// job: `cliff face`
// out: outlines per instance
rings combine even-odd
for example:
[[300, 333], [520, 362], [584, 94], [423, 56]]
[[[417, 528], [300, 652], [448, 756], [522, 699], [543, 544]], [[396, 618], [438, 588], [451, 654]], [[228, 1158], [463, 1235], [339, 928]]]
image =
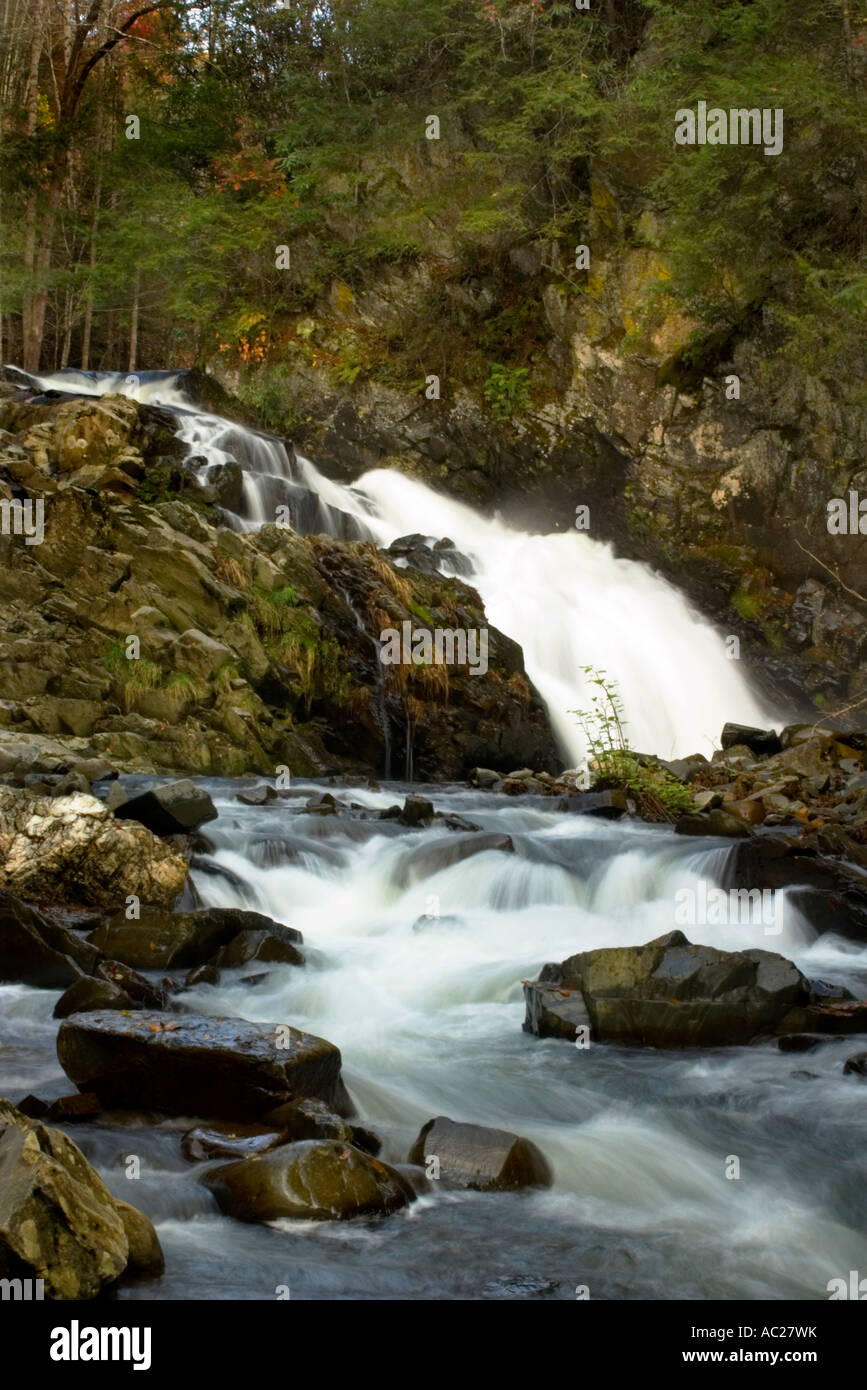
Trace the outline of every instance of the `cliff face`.
[[[28, 767], [35, 755], [102, 759], [122, 771], [174, 770], [226, 776], [252, 771], [273, 775], [280, 766], [301, 777], [341, 771], [382, 773], [390, 753], [393, 775], [403, 776], [410, 757], [417, 777], [458, 778], [480, 763], [507, 771], [526, 762], [553, 771], [558, 762], [543, 707], [525, 677], [520, 648], [487, 624], [479, 595], [461, 580], [395, 566], [371, 544], [302, 536], [273, 524], [253, 534], [231, 531], [184, 470], [169, 417], [119, 396], [28, 404], [24, 392], [6, 386], [0, 404], [0, 500], [41, 504], [41, 524], [0, 534], [0, 755], [4, 769]], [[381, 663], [379, 634], [407, 623], [412, 631], [488, 630], [486, 670], [470, 653], [464, 664]]]

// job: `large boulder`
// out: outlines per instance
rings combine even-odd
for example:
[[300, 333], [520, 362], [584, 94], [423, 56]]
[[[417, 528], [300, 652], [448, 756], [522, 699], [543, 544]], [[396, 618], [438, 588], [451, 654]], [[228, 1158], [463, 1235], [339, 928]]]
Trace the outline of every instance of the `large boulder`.
[[407, 1206], [416, 1196], [407, 1179], [394, 1168], [348, 1144], [335, 1141], [313, 1140], [284, 1145], [267, 1153], [211, 1169], [202, 1180], [214, 1194], [222, 1211], [244, 1221], [269, 1221], [281, 1218], [340, 1220], [361, 1216], [384, 1216]]
[[692, 943], [678, 930], [639, 947], [593, 949], [544, 967], [537, 981], [525, 983], [526, 1016], [524, 1029], [537, 1035], [576, 1038], [576, 1024], [588, 1022], [593, 1039], [666, 1047], [745, 1044], [759, 1035], [772, 1033], [794, 1009], [810, 1001], [810, 984], [794, 965], [778, 954], [758, 949], [728, 952]]
[[153, 909], [143, 909], [139, 919], [129, 919], [120, 911], [92, 934], [89, 942], [107, 955], [137, 969], [167, 969], [200, 965], [215, 959], [217, 964], [240, 965], [251, 959], [303, 963], [304, 958], [296, 947], [303, 939], [300, 932], [273, 921], [265, 915], [243, 910], [208, 908], [185, 913], [168, 913]]
[[159, 786], [126, 801], [117, 807], [115, 814], [125, 821], [137, 821], [159, 836], [187, 833], [207, 822], [217, 818], [218, 813], [209, 795], [200, 789], [188, 778]]
[[322, 1100], [341, 1115], [352, 1114], [352, 1106], [341, 1079], [341, 1053], [332, 1043], [284, 1024], [266, 1025], [234, 1019], [173, 1015], [147, 1010], [127, 1018], [114, 1011], [75, 1014], [61, 1023], [56, 1047], [62, 1068], [79, 1089], [93, 1091], [105, 1105], [226, 1119], [255, 1119], [287, 1101], [307, 1096]]
[[409, 1163], [430, 1168], [431, 1160], [435, 1160], [439, 1179], [447, 1185], [483, 1191], [500, 1191], [551, 1186], [553, 1179], [552, 1171], [545, 1156], [534, 1143], [511, 1132], [465, 1123], [457, 1123], [446, 1117], [440, 1116], [428, 1121], [422, 1128], [408, 1156]]
[[65, 1134], [24, 1116], [6, 1101], [0, 1099], [0, 1275], [8, 1278], [41, 1278], [51, 1299], [91, 1299], [125, 1273], [160, 1273], [163, 1258], [153, 1226], [143, 1214], [115, 1199], [76, 1145]]
[[0, 786], [0, 886], [19, 896], [42, 903], [79, 904], [113, 909], [133, 894], [144, 903], [168, 905], [181, 893], [187, 877], [186, 858], [134, 821], [118, 822], [100, 800], [80, 792], [57, 798], [32, 794], [29, 790]]

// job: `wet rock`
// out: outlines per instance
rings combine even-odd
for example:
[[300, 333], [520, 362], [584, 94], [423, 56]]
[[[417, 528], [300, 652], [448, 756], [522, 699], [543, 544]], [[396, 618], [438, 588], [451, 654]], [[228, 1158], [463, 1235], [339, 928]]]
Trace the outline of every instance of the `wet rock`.
[[217, 952], [214, 963], [221, 968], [229, 968], [244, 965], [254, 960], [266, 963], [276, 963], [303, 965], [306, 959], [294, 943], [300, 934], [273, 922], [267, 930], [242, 931], [227, 945]]
[[844, 1075], [855, 1075], [861, 1077], [867, 1076], [867, 1051], [851, 1055], [846, 1061], [843, 1068]]
[[143, 1213], [124, 1201], [114, 1198], [114, 1204], [123, 1225], [129, 1248], [128, 1261], [125, 1274], [139, 1278], [157, 1278], [162, 1275], [165, 1269], [165, 1258], [155, 1230], [151, 1222]]
[[440, 1180], [449, 1185], [483, 1191], [503, 1191], [531, 1187], [551, 1187], [553, 1174], [545, 1157], [534, 1143], [509, 1132], [473, 1124], [457, 1123], [446, 1117], [440, 1116], [428, 1121], [422, 1128], [408, 1155], [408, 1163], [430, 1168], [430, 1159], [436, 1159]]
[[481, 1290], [481, 1297], [488, 1299], [501, 1299], [511, 1301], [518, 1299], [538, 1298], [556, 1295], [559, 1289], [558, 1281], [537, 1277], [516, 1275], [511, 1277], [502, 1277], [489, 1282]]
[[482, 768], [473, 768], [469, 774], [468, 779], [471, 784], [483, 789], [489, 789], [494, 787], [502, 780], [502, 774], [490, 769]]
[[184, 983], [186, 987], [194, 987], [201, 984], [218, 985], [222, 976], [217, 966], [211, 963], [206, 964], [195, 967], [186, 974]]
[[849, 1000], [822, 1004], [811, 1003], [803, 1007], [795, 1007], [783, 1017], [775, 1030], [783, 1034], [795, 1032], [813, 1032], [822, 1034], [844, 1036], [867, 1032], [867, 1001]]
[[407, 1206], [416, 1196], [410, 1184], [399, 1171], [349, 1145], [335, 1141], [310, 1140], [283, 1146], [259, 1157], [221, 1166], [203, 1177], [224, 1212], [243, 1221], [269, 1221], [281, 1218], [337, 1220], [388, 1215]]
[[175, 782], [154, 788], [125, 802], [117, 811], [122, 811], [122, 820], [140, 822], [156, 835], [161, 836], [183, 833], [194, 830], [203, 824], [217, 818], [218, 813], [209, 795], [200, 789], [190, 779], [183, 779]]
[[529, 795], [540, 795], [545, 794], [546, 790], [545, 784], [533, 777], [524, 777], [518, 778], [506, 777], [502, 782], [499, 790], [505, 795], [511, 796], [528, 794]]
[[684, 784], [689, 785], [698, 770], [708, 765], [708, 759], [703, 754], [696, 754], [682, 759], [667, 760], [661, 759], [654, 759], [655, 763]]
[[374, 1156], [381, 1150], [381, 1142], [373, 1132], [363, 1127], [351, 1124], [328, 1108], [323, 1102], [311, 1099], [303, 1099], [281, 1105], [268, 1113], [265, 1120], [284, 1131], [284, 1140], [297, 1141], [317, 1138], [338, 1140], [345, 1143], [351, 1143], [365, 1152]]
[[130, 800], [129, 794], [118, 781], [114, 781], [105, 798], [104, 804], [109, 811], [115, 812]]
[[[291, 963], [304, 963], [294, 946], [303, 939], [299, 932], [274, 922], [262, 914], [236, 909], [205, 908], [190, 913], [167, 913], [144, 908], [139, 919], [127, 919], [124, 912], [118, 913], [92, 935], [91, 943], [113, 958], [139, 969], [170, 969], [212, 963], [219, 965], [230, 962], [215, 958], [222, 948], [241, 938], [231, 963], [241, 964], [250, 959], [286, 959], [291, 946], [297, 959]], [[273, 956], [263, 955], [243, 955], [243, 943], [254, 939], [272, 943]]]
[[814, 1050], [823, 1040], [821, 1036], [799, 1033], [785, 1034], [779, 1037], [777, 1045], [780, 1051], [789, 1053], [798, 1052], [805, 1052]]
[[578, 1027], [591, 1028], [591, 1020], [582, 994], [579, 989], [533, 981], [524, 981], [526, 1012], [524, 1029], [541, 1037], [556, 1037], [576, 1041]]
[[726, 723], [721, 733], [721, 746], [724, 751], [737, 746], [745, 746], [758, 756], [762, 757], [779, 753], [782, 748], [780, 737], [774, 730], [764, 730], [732, 723]]
[[819, 932], [827, 932], [863, 943], [867, 942], [867, 887], [862, 873], [842, 861], [810, 851], [809, 842], [774, 836], [761, 836], [737, 845], [729, 868], [735, 882], [764, 890], [791, 889], [793, 901]]
[[481, 832], [481, 825], [466, 820], [463, 816], [456, 814], [448, 814], [442, 817], [442, 822], [448, 829], [461, 832], [470, 833]]
[[629, 810], [629, 801], [626, 793], [620, 789], [582, 792], [577, 795], [560, 798], [556, 809], [579, 814], [595, 816], [607, 819], [618, 819]]
[[83, 970], [94, 970], [100, 953], [69, 929], [54, 923], [9, 893], [0, 890], [0, 980], [31, 985], [38, 988], [65, 989], [77, 981]]
[[188, 1131], [182, 1136], [181, 1147], [183, 1156], [190, 1162], [199, 1162], [218, 1158], [241, 1159], [265, 1152], [286, 1143], [286, 1134], [272, 1128], [251, 1123], [244, 1124], [226, 1122], [221, 1124], [213, 1123], [207, 1127], [199, 1126]]
[[413, 827], [429, 823], [434, 818], [434, 809], [432, 803], [424, 797], [409, 794], [405, 799], [404, 805], [400, 814], [400, 820], [402, 824]]
[[258, 806], [269, 804], [278, 799], [276, 789], [268, 784], [263, 783], [255, 787], [239, 792], [236, 799], [243, 804], [251, 806]]
[[283, 1024], [267, 1025], [235, 1020], [144, 1011], [127, 1018], [113, 1011], [74, 1015], [61, 1023], [57, 1041], [58, 1058], [65, 1072], [79, 1088], [93, 1090], [105, 1106], [124, 1106], [170, 1113], [241, 1120], [259, 1118], [279, 1104], [306, 1096], [321, 1099], [340, 1115], [351, 1115], [352, 1107], [340, 1076], [341, 1056], [338, 1048], [325, 1040]]
[[133, 1008], [132, 1000], [120, 986], [109, 981], [83, 976], [68, 987], [56, 1005], [52, 1017], [63, 1019], [75, 1013], [99, 1010], [128, 1010]]
[[748, 827], [758, 825], [764, 821], [766, 814], [763, 804], [759, 800], [749, 799], [730, 801], [725, 803], [724, 810], [727, 815], [734, 817]]
[[0, 888], [41, 903], [81, 904], [112, 909], [132, 894], [145, 903], [168, 905], [180, 894], [186, 880], [187, 866], [184, 856], [160, 841], [143, 826], [131, 821], [117, 821], [98, 798], [77, 793], [63, 798], [33, 797], [27, 790], [0, 786]]
[[714, 809], [702, 814], [690, 814], [680, 817], [675, 824], [675, 833], [685, 835], [708, 835], [731, 838], [743, 838], [749, 836], [751, 832], [745, 823], [724, 809]]
[[514, 845], [510, 836], [502, 833], [493, 832], [476, 834], [460, 839], [445, 839], [421, 847], [412, 856], [407, 866], [408, 872], [418, 878], [427, 877], [477, 854], [492, 851], [514, 853]]
[[[781, 1032], [803, 1031], [796, 1022], [781, 1026], [809, 997], [809, 984], [792, 963], [777, 954], [757, 949], [729, 952], [690, 943], [682, 933], [675, 931], [639, 947], [608, 948], [580, 953], [557, 965], [546, 965], [535, 982], [525, 984], [526, 1014], [524, 1029], [539, 1036], [564, 1036], [562, 1016], [542, 987], [579, 992], [586, 1006], [594, 1038], [601, 1042], [621, 1042], [662, 1047], [742, 1045], [779, 1027]], [[553, 1011], [556, 1023], [549, 1034], [548, 1013]]]
[[153, 982], [123, 963], [112, 959], [102, 959], [97, 964], [93, 972], [96, 978], [110, 982], [122, 990], [131, 1001], [131, 1008], [163, 1009], [167, 1006], [168, 995], [166, 989], [161, 985]]
[[[142, 1255], [146, 1240], [151, 1252], [149, 1264], [153, 1270], [157, 1237], [146, 1217], [137, 1212], [133, 1216], [114, 1198], [80, 1150], [65, 1134], [26, 1117], [5, 1101], [0, 1101], [0, 1274], [41, 1278], [49, 1298], [72, 1300], [91, 1299], [113, 1283]], [[132, 1249], [127, 1227], [133, 1234]]]
[[58, 1098], [51, 1102], [48, 1107], [45, 1118], [51, 1121], [68, 1122], [90, 1119], [101, 1113], [102, 1108], [97, 1096], [91, 1092], [82, 1092]]

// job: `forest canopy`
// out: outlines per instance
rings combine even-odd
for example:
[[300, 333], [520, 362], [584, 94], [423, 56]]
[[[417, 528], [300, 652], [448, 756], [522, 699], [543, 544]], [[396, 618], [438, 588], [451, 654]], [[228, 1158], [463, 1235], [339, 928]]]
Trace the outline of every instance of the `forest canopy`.
[[[281, 338], [337, 281], [353, 289], [389, 265], [425, 261], [457, 276], [481, 263], [497, 266], [516, 245], [544, 244], [552, 267], [567, 264], [602, 199], [611, 204], [606, 233], [612, 245], [655, 247], [667, 260], [666, 287], [704, 327], [709, 342], [725, 340], [761, 307], [777, 323], [788, 350], [831, 372], [857, 342], [867, 302], [867, 103], [865, 99], [867, 32], [841, 0], [590, 0], [587, 10], [565, 0], [329, 0], [0, 0], [0, 134], [2, 138], [0, 326], [2, 357], [34, 370], [70, 366], [122, 369], [207, 362], [220, 353], [252, 362], [279, 358]], [[700, 100], [723, 107], [780, 108], [785, 114], [785, 144], [778, 158], [708, 144], [684, 151], [674, 142], [674, 112]]]

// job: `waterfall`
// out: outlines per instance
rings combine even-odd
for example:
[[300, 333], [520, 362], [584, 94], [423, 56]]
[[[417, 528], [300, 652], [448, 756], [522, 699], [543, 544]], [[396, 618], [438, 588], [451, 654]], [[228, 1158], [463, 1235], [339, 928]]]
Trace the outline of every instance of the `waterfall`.
[[[202, 905], [255, 909], [304, 932], [305, 967], [261, 963], [185, 989], [180, 1006], [202, 1014], [293, 1024], [337, 1043], [360, 1121], [382, 1137], [384, 1162], [403, 1162], [422, 1124], [437, 1114], [514, 1131], [538, 1143], [553, 1164], [554, 1187], [520, 1195], [431, 1189], [408, 1211], [382, 1222], [239, 1224], [220, 1214], [180, 1150], [178, 1127], [130, 1115], [76, 1128], [75, 1136], [115, 1192], [126, 1197], [125, 1160], [131, 1150], [144, 1158], [137, 1200], [156, 1222], [168, 1262], [159, 1298], [269, 1297], [292, 1270], [292, 1299], [405, 1299], [574, 1298], [576, 1284], [590, 1284], [593, 1299], [825, 1299], [829, 1278], [867, 1267], [862, 1176], [867, 1117], [840, 1062], [855, 1039], [832, 1040], [797, 1059], [771, 1045], [679, 1051], [595, 1045], [587, 1051], [522, 1033], [522, 980], [579, 950], [640, 944], [675, 928], [678, 893], [728, 881], [736, 852], [728, 841], [694, 841], [665, 827], [558, 813], [551, 803], [443, 785], [424, 788], [438, 812], [501, 836], [501, 849], [471, 845], [474, 832], [448, 828], [444, 818], [413, 829], [379, 817], [406, 788], [334, 785], [335, 814], [312, 814], [307, 801], [323, 784], [299, 781], [273, 804], [250, 806], [236, 799], [244, 783], [202, 779], [219, 808], [191, 872]], [[523, 646], [527, 669], [573, 762], [583, 750], [568, 709], [586, 702], [582, 665], [602, 666], [619, 682], [633, 745], [666, 754], [709, 750], [725, 718], [765, 724], [769, 719], [718, 635], [671, 584], [584, 534], [528, 535], [393, 472], [376, 470], [343, 487], [277, 441], [191, 407], [178, 374], [63, 374], [29, 379], [35, 388], [98, 395], [117, 390], [170, 410], [203, 482], [232, 462], [243, 469], [243, 493], [235, 525], [252, 528], [288, 504], [295, 529], [369, 538], [382, 545], [422, 528], [434, 538], [449, 537], [469, 565], [491, 622]], [[809, 978], [826, 977], [864, 997], [867, 949], [814, 930], [787, 889], [779, 933], [747, 921], [690, 928], [689, 938], [728, 950], [768, 949], [793, 959]], [[33, 1090], [58, 1091], [53, 992], [0, 984], [0, 1051], [7, 1057], [5, 1089], [14, 1102]], [[744, 1182], [725, 1181], [726, 1154], [743, 1162]], [[146, 1284], [125, 1289], [127, 1299], [153, 1297]]]
[[297, 454], [293, 465], [281, 440], [196, 410], [184, 393], [182, 374], [167, 372], [124, 374], [68, 372], [25, 378], [40, 389], [99, 395], [114, 391], [172, 410], [191, 456], [203, 458], [202, 481], [232, 459], [243, 469], [243, 509], [236, 524], [249, 528], [277, 518], [277, 506], [287, 506], [296, 531], [375, 540], [381, 547], [421, 528], [434, 539], [448, 536], [473, 566], [469, 581], [480, 592], [489, 621], [522, 646], [527, 672], [545, 702], [554, 731], [570, 764], [580, 764], [587, 751], [572, 711], [590, 705], [585, 666], [600, 668], [617, 684], [626, 714], [627, 735], [632, 748], [666, 757], [712, 752], [725, 721], [764, 726], [779, 721], [779, 712], [769, 709], [754, 693], [737, 660], [730, 660], [724, 638], [673, 585], [640, 562], [616, 557], [611, 546], [574, 530], [550, 535], [528, 534], [479, 512], [393, 470], [371, 470], [349, 487], [325, 478], [310, 460]]

